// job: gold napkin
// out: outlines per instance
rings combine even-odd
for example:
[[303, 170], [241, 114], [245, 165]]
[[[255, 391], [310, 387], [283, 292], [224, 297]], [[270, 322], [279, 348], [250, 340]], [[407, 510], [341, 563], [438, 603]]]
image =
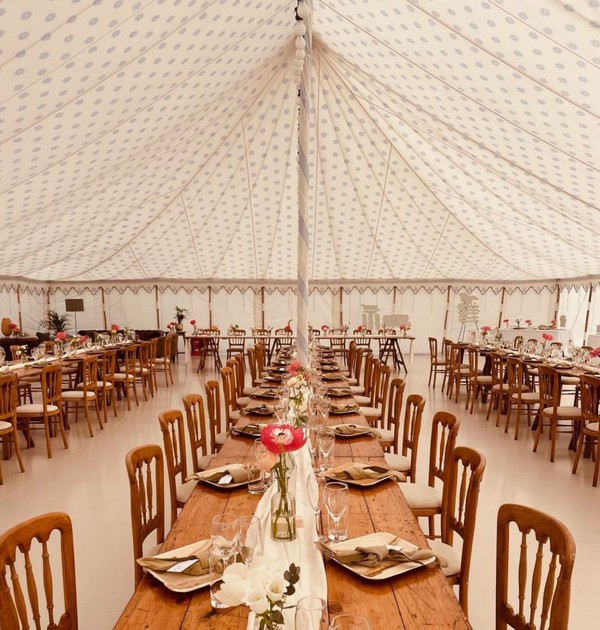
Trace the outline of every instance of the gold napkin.
[[332, 427], [336, 434], [345, 435], [349, 436], [359, 434], [370, 434], [374, 436], [378, 439], [381, 439], [381, 434], [378, 430], [369, 427], [352, 424], [339, 424]]
[[354, 549], [344, 549], [334, 550], [325, 544], [319, 544], [322, 551], [329, 557], [344, 565], [351, 564], [358, 564], [366, 567], [383, 569], [398, 563], [402, 563], [415, 562], [421, 565], [435, 557], [438, 563], [443, 567], [447, 566], [447, 561], [429, 549], [417, 549], [404, 551], [398, 548], [390, 548], [390, 546], [382, 545], [363, 547], [359, 546]]
[[358, 413], [360, 409], [358, 405], [354, 403], [343, 405], [331, 405], [330, 412], [335, 413], [354, 412]]
[[259, 406], [253, 407], [249, 407], [242, 409], [240, 413], [243, 415], [272, 415], [274, 412], [274, 408], [264, 403]]
[[230, 465], [204, 471], [197, 472], [187, 477], [186, 481], [195, 480], [207, 480], [216, 483], [218, 483], [223, 476], [230, 474], [233, 478], [233, 483], [240, 483], [248, 481], [248, 473], [246, 467], [240, 464], [232, 464]]
[[198, 561], [174, 575], [181, 574], [200, 576], [208, 574], [209, 570], [209, 552], [204, 545], [196, 551], [196, 552], [184, 557], [175, 556], [166, 558], [150, 557], [145, 557], [137, 559], [138, 564], [143, 567], [158, 572], [165, 572], [180, 562], [193, 559]]
[[353, 463], [342, 464], [327, 471], [327, 476], [343, 481], [349, 479], [355, 480], [368, 479], [381, 479], [389, 477], [393, 477], [398, 481], [406, 481], [405, 475], [399, 472], [381, 466], [352, 462]]

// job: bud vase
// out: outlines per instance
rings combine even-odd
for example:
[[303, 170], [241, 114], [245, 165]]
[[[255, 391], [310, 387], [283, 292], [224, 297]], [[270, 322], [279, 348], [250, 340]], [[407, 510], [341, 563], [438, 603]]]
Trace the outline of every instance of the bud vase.
[[289, 491], [280, 489], [275, 493], [271, 499], [271, 536], [273, 540], [280, 541], [293, 541], [296, 537], [296, 504], [294, 496]]

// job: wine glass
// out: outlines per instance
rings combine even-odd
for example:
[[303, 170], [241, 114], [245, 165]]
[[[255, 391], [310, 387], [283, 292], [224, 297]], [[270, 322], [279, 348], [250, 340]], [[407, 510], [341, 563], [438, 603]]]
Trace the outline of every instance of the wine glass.
[[297, 603], [295, 617], [295, 630], [328, 630], [328, 612], [327, 603], [324, 599], [314, 596], [307, 596], [300, 599]]
[[320, 457], [320, 462], [319, 469], [323, 471], [327, 470], [329, 462], [329, 458], [333, 450], [335, 442], [335, 431], [331, 428], [325, 427], [321, 427], [318, 432], [317, 440]]
[[323, 479], [318, 475], [314, 473], [308, 475], [306, 484], [308, 499], [315, 516], [315, 526], [319, 541], [322, 539], [321, 511], [320, 505], [320, 501], [323, 483]]
[[349, 506], [349, 492], [347, 484], [340, 482], [330, 482], [325, 485], [324, 492], [324, 501], [329, 515], [334, 523], [333, 529], [329, 531], [329, 538], [334, 542], [339, 542], [347, 539], [347, 530], [340, 528], [340, 521], [347, 511]]
[[330, 630], [372, 630], [371, 624], [367, 617], [355, 614], [340, 614], [333, 618], [330, 626]]
[[250, 565], [255, 557], [261, 555], [262, 549], [262, 543], [261, 526], [259, 518], [255, 516], [243, 516], [239, 518], [239, 552], [242, 559], [246, 565]]
[[237, 547], [239, 538], [240, 526], [239, 518], [234, 514], [230, 512], [226, 512], [212, 517], [210, 532], [212, 545], [220, 550], [224, 554], [230, 553]]

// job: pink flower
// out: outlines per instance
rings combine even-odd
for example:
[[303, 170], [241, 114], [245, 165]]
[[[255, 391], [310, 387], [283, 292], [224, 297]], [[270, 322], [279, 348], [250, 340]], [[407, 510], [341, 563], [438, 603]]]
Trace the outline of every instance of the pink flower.
[[291, 333], [292, 331], [292, 329], [290, 325], [289, 324], [284, 327], [284, 331], [287, 333]]
[[84, 343], [88, 341], [89, 337], [86, 335], [84, 335], [80, 337], [79, 341], [82, 343]]
[[544, 340], [549, 341], [553, 339], [553, 335], [549, 333], [543, 333], [542, 336]]
[[301, 370], [301, 365], [299, 361], [291, 362], [288, 369], [290, 373], [297, 373]]
[[14, 323], [11, 322], [10, 325], [11, 330], [15, 331], [18, 327], [18, 325]]
[[111, 323], [111, 331], [114, 332], [118, 332], [120, 329], [119, 325], [115, 323]]
[[557, 324], [557, 320], [556, 319], [552, 319], [554, 320], [551, 320], [550, 324], [553, 326], [555, 326]]
[[62, 341], [66, 339], [67, 338], [67, 334], [66, 333], [61, 331], [62, 332], [57, 332], [55, 336], [57, 340]]
[[529, 319], [524, 322], [528, 325], [531, 325], [532, 324], [532, 320]]
[[325, 332], [330, 328], [325, 324], [321, 326], [321, 330], [324, 332]]
[[196, 324], [196, 320], [190, 320], [190, 325], [195, 326]]
[[509, 323], [509, 319], [503, 319], [503, 323], [507, 324]]
[[600, 356], [600, 347], [597, 347], [591, 351], [590, 356], [592, 357], [596, 357]]
[[364, 327], [363, 325], [359, 325], [356, 330], [360, 332], [363, 331]]
[[492, 329], [491, 328], [489, 325], [485, 325], [481, 327], [482, 332], [488, 332]]
[[298, 450], [306, 443], [306, 438], [301, 428], [295, 428], [291, 425], [285, 424], [273, 424], [263, 428], [261, 432], [261, 441], [270, 453], [280, 454]]

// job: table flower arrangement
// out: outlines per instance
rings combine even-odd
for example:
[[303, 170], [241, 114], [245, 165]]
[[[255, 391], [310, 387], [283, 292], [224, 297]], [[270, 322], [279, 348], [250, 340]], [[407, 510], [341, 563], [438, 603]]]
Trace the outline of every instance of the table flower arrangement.
[[194, 326], [193, 327], [193, 334], [196, 335], [197, 333], [197, 327], [196, 325], [197, 323], [195, 319], [191, 319], [193, 320], [190, 320], [190, 325]]
[[364, 330], [364, 325], [358, 325], [356, 329], [357, 332], [362, 333]]
[[327, 334], [329, 327], [325, 324], [321, 326], [321, 331], [325, 334]]
[[288, 490], [288, 477], [291, 471], [287, 455], [302, 448], [306, 442], [306, 437], [301, 429], [288, 424], [275, 424], [264, 427], [261, 432], [261, 441], [269, 452], [258, 464], [266, 471], [271, 470], [274, 474], [278, 486], [278, 490], [271, 499], [271, 535], [274, 540], [294, 540], [296, 536], [296, 513], [295, 498]]
[[532, 320], [528, 319], [525, 322], [528, 327], [531, 327], [532, 323], [533, 323]]
[[295, 585], [299, 580], [300, 568], [293, 563], [289, 567], [282, 575], [271, 563], [263, 562], [259, 564], [248, 566], [243, 563], [235, 563], [227, 567], [223, 573], [222, 587], [216, 596], [220, 601], [229, 606], [246, 605], [255, 613], [258, 624], [258, 630], [273, 630], [284, 624], [283, 609], [287, 597], [295, 593]]
[[557, 326], [557, 321], [558, 320], [554, 319], [550, 321], [550, 325], [552, 328], [556, 328]]
[[21, 331], [19, 326], [13, 322], [11, 322], [10, 325], [10, 327], [12, 335], [13, 336], [18, 337]]
[[487, 336], [491, 330], [491, 328], [489, 325], [485, 325], [481, 327], [481, 336], [484, 342], [486, 340]]
[[295, 427], [301, 427], [306, 426], [307, 420], [308, 399], [311, 393], [309, 376], [299, 362], [296, 361], [289, 364], [288, 370], [290, 375], [286, 383], [287, 389], [287, 395], [289, 403], [288, 410], [288, 418]]
[[510, 320], [507, 318], [506, 318], [502, 320], [505, 326], [506, 327], [508, 328]]
[[291, 321], [293, 320], [289, 320], [287, 324], [284, 328], [284, 332], [290, 334], [292, 334], [293, 331], [291, 325]]
[[26, 362], [27, 360], [28, 346], [26, 345], [22, 345], [17, 347], [15, 351], [16, 359], [22, 362]]
[[399, 329], [403, 332], [403, 336], [406, 337], [407, 336], [407, 332], [411, 329], [411, 325], [409, 324], [410, 323], [400, 324]]

